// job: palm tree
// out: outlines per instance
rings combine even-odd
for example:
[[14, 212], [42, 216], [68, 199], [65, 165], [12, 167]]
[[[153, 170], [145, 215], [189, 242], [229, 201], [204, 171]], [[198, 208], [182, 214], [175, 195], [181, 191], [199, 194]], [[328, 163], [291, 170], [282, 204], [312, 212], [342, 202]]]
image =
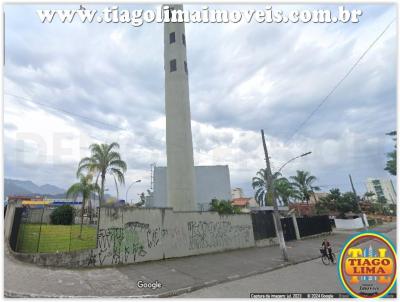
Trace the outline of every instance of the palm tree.
[[[305, 201], [308, 203], [310, 199], [310, 194], [314, 194], [314, 191], [319, 191], [320, 189], [319, 187], [315, 186], [313, 186], [313, 183], [318, 179], [314, 176], [309, 174], [311, 173], [308, 173], [310, 172], [297, 170], [296, 172], [297, 174], [298, 175], [294, 176], [289, 177], [294, 181], [291, 183], [295, 190], [295, 196], [301, 200]], [[315, 199], [315, 194], [314, 197]]]
[[295, 192], [292, 185], [287, 178], [283, 177], [278, 179], [275, 182], [275, 189], [277, 197], [280, 202], [281, 205], [283, 205], [287, 206], [289, 203], [291, 198], [295, 196]]
[[117, 179], [120, 184], [125, 184], [124, 175], [125, 171], [126, 173], [127, 167], [126, 162], [122, 160], [119, 152], [114, 150], [119, 149], [119, 143], [114, 142], [110, 144], [94, 144], [90, 145], [91, 157], [86, 157], [81, 160], [77, 171], [77, 175], [81, 173], [82, 170], [87, 170], [91, 173], [97, 173], [96, 184], [98, 183], [98, 178], [101, 177], [101, 182], [99, 195], [100, 207], [104, 200], [104, 187], [106, 175], [108, 174], [113, 176], [116, 184], [117, 184]]
[[[256, 174], [256, 176], [252, 178], [252, 186], [255, 191], [255, 197], [256, 201], [260, 206], [267, 205], [272, 205], [272, 197], [268, 192], [267, 176], [266, 169], [260, 169]], [[277, 173], [273, 173], [272, 177], [275, 181], [275, 185], [280, 180], [279, 176], [281, 176], [281, 172], [275, 172]], [[277, 191], [275, 187], [275, 191], [277, 194]]]
[[371, 197], [375, 195], [375, 193], [370, 191], [367, 191], [364, 195], [364, 199], [366, 200], [370, 200]]
[[78, 195], [82, 195], [81, 218], [81, 222], [79, 239], [82, 235], [83, 220], [83, 217], [85, 205], [87, 200], [89, 200], [92, 193], [95, 192], [99, 192], [99, 187], [96, 183], [92, 183], [93, 178], [91, 174], [86, 175], [80, 174], [78, 175], [79, 179], [79, 182], [72, 185], [67, 191], [66, 195], [69, 197], [71, 196], [76, 199]]
[[212, 199], [211, 203], [210, 204], [210, 211], [215, 211], [222, 215], [225, 214], [238, 214], [242, 211], [241, 210], [238, 206], [233, 205], [231, 201], [225, 200]]

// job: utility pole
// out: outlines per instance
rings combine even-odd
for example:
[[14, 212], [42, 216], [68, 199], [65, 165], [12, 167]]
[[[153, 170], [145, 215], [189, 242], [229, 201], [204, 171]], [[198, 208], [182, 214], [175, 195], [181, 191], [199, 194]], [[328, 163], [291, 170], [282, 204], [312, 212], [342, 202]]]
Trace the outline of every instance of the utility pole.
[[153, 191], [154, 181], [154, 170], [156, 166], [156, 163], [152, 163], [150, 166], [151, 172], [151, 179], [150, 190]]
[[349, 177], [353, 193], [354, 193], [358, 207], [358, 209], [361, 214], [362, 221], [363, 223], [364, 229], [367, 229], [367, 226], [364, 218], [364, 214], [361, 209], [360, 202], [360, 200], [356, 192], [352, 179], [351, 174], [349, 174]]
[[267, 193], [271, 195], [273, 204], [275, 221], [276, 221], [277, 235], [279, 242], [280, 248], [282, 252], [283, 260], [288, 261], [287, 249], [286, 248], [281, 222], [276, 198], [274, 190], [274, 182], [272, 174], [271, 169], [268, 153], [263, 130], [261, 130], [261, 133], [264, 151], [266, 163], [266, 167], [267, 181], [268, 189]]

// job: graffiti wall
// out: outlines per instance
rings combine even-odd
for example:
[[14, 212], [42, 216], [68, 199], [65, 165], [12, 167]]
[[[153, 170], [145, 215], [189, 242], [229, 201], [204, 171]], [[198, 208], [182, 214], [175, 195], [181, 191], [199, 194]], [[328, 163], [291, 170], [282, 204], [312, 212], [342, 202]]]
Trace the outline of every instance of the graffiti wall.
[[255, 245], [252, 228], [251, 216], [247, 214], [233, 215], [221, 215], [211, 212], [174, 212], [170, 209], [108, 209], [104, 208], [101, 211], [97, 241], [97, 248], [89, 251], [85, 251], [86, 259], [81, 265], [88, 266], [97, 266], [123, 264], [200, 254], [240, 248], [251, 247]]

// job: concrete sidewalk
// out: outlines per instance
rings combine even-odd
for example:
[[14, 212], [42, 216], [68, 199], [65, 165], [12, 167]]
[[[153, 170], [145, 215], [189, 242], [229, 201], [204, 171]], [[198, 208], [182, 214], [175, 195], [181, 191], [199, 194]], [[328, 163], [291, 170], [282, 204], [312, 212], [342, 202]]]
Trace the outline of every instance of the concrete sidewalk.
[[[234, 280], [278, 269], [290, 265], [307, 261], [319, 257], [319, 248], [322, 238], [315, 238], [288, 242], [287, 244], [290, 260], [288, 264], [281, 260], [281, 254], [278, 246], [259, 248], [251, 248], [212, 254], [141, 263], [116, 267], [88, 269], [59, 269], [40, 267], [18, 261], [6, 253], [4, 261], [4, 276], [5, 296], [12, 297], [97, 297], [101, 296], [116, 297], [167, 297]], [[335, 250], [339, 250], [348, 237], [350, 233], [338, 232], [328, 236]], [[162, 287], [157, 289], [139, 288], [137, 284], [139, 280], [150, 282], [160, 281]], [[387, 232], [397, 227], [395, 223], [391, 223], [374, 229], [381, 232]]]

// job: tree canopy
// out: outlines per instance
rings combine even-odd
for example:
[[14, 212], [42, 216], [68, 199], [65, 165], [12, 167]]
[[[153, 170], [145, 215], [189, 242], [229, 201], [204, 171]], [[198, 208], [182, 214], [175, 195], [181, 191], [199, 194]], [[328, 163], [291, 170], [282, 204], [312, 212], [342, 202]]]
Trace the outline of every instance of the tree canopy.
[[321, 200], [316, 203], [316, 210], [318, 214], [325, 214], [331, 212], [338, 212], [340, 217], [344, 217], [346, 213], [352, 212], [357, 214], [359, 211], [356, 195], [352, 192], [341, 193], [339, 189], [335, 188], [336, 189], [331, 189], [329, 194], [325, 197], [321, 198]]
[[119, 148], [119, 143], [114, 142], [110, 144], [94, 144], [90, 145], [91, 156], [83, 158], [80, 162], [78, 167], [77, 174], [78, 176], [83, 170], [87, 170], [90, 173], [96, 173], [97, 175], [96, 183], [97, 183], [99, 176], [101, 180], [99, 197], [101, 205], [104, 201], [104, 192], [105, 178], [107, 174], [112, 175], [115, 181], [118, 195], [118, 190], [117, 181], [123, 185], [125, 181], [124, 174], [126, 172], [127, 168], [126, 162], [122, 160], [120, 155], [117, 151]]
[[310, 200], [310, 195], [314, 193], [314, 191], [319, 191], [320, 187], [314, 186], [314, 184], [317, 179], [317, 178], [306, 171], [297, 170], [295, 176], [293, 176], [289, 177], [293, 180], [292, 185], [294, 189], [294, 193], [297, 198], [303, 201], [305, 201], [309, 202]]
[[[388, 160], [387, 160], [385, 169], [383, 169], [387, 171], [392, 175], [397, 175], [397, 159], [396, 161], [397, 155], [397, 148], [395, 143], [394, 150], [391, 152], [387, 153]], [[393, 131], [386, 134], [386, 135], [394, 137], [393, 139], [396, 143], [397, 139], [397, 131]]]
[[[286, 178], [279, 172], [273, 173], [272, 178], [274, 182], [275, 196], [280, 205], [288, 205], [291, 201], [295, 199], [303, 201], [310, 201], [310, 195], [319, 190], [319, 187], [313, 185], [317, 178], [306, 171], [302, 171], [298, 170], [296, 175], [290, 177], [291, 181]], [[252, 186], [255, 191], [255, 198], [257, 203], [261, 206], [267, 205], [272, 206], [272, 196], [271, 192], [268, 192], [269, 188], [267, 178], [266, 169], [260, 169], [252, 179]]]
[[211, 203], [209, 204], [211, 205], [210, 210], [212, 211], [216, 211], [220, 214], [237, 214], [241, 212], [241, 210], [239, 207], [232, 205], [233, 204], [229, 201], [224, 200], [212, 199]]

